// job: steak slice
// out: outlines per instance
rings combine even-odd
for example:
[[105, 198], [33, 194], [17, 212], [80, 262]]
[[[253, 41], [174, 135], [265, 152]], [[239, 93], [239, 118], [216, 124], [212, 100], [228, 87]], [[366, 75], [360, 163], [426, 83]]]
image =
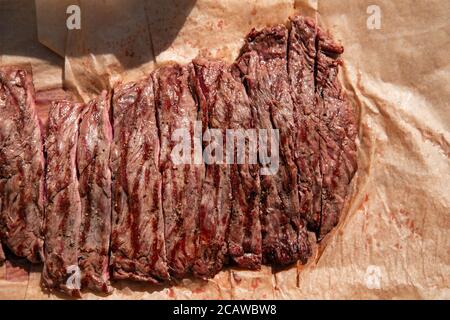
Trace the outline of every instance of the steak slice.
[[88, 103], [80, 125], [77, 149], [77, 168], [79, 175], [79, 192], [81, 199], [81, 222], [79, 246], [79, 264], [81, 272], [81, 282], [84, 287], [107, 293], [111, 291], [109, 280], [109, 248], [111, 228], [111, 174], [109, 161], [112, 138], [112, 129], [109, 118], [110, 106], [110, 95], [105, 91], [98, 97]]
[[[59, 101], [52, 104], [49, 114], [47, 136], [45, 144], [47, 156], [47, 166], [46, 179], [48, 203], [46, 207], [45, 234], [45, 258], [42, 278], [45, 287], [49, 289], [57, 289], [75, 296], [80, 296], [79, 285], [76, 278], [78, 273], [79, 234], [81, 219], [81, 204], [79, 192], [79, 184], [77, 176], [76, 158], [77, 142], [80, 120], [82, 116], [84, 105], [66, 101]], [[74, 278], [70, 275], [75, 271]]]
[[[0, 241], [16, 255], [27, 259], [32, 262], [40, 262], [43, 257], [43, 229], [45, 197], [44, 188], [44, 175], [45, 165], [41, 129], [35, 108], [34, 95], [34, 90], [31, 73], [19, 68], [11, 66], [0, 67]], [[0, 251], [0, 261], [4, 253]]]
[[294, 106], [291, 98], [286, 58], [287, 54], [288, 31], [284, 25], [280, 25], [258, 31], [253, 29], [247, 37], [246, 42], [236, 63], [241, 73], [252, 106], [256, 111], [256, 126], [261, 129], [277, 129], [279, 133], [279, 170], [270, 175], [261, 175], [261, 201], [260, 215], [261, 219], [263, 259], [265, 263], [272, 263], [280, 265], [286, 265], [294, 262], [300, 258], [304, 263], [310, 254], [310, 249], [304, 222], [300, 215], [297, 179], [297, 169], [294, 156], [296, 146], [292, 133], [296, 131]]
[[162, 211], [161, 186], [161, 175], [159, 171], [159, 160], [160, 146], [155, 112], [153, 82], [151, 77], [142, 81], [121, 86], [115, 90], [113, 98], [114, 140], [111, 152], [111, 162], [113, 178], [113, 217], [111, 245], [111, 261], [113, 277], [117, 279], [128, 279], [146, 281], [155, 283], [169, 278], [164, 239], [164, 223]]
[[[200, 106], [200, 110], [203, 128], [205, 128], [203, 140], [210, 143], [205, 146], [203, 157], [207, 164], [202, 191], [201, 205], [199, 215], [199, 221], [198, 252], [196, 261], [193, 269], [194, 275], [201, 278], [212, 277], [222, 269], [227, 256], [227, 234], [232, 207], [231, 184], [231, 168], [224, 163], [224, 159], [220, 160], [220, 153], [223, 159], [223, 150], [216, 143], [220, 144], [219, 140], [225, 141], [225, 131], [217, 131], [218, 135], [208, 134], [207, 129], [221, 129], [229, 125], [230, 106], [226, 106], [221, 100], [221, 96], [218, 92], [218, 80], [222, 71], [219, 65], [210, 65], [203, 60], [194, 60], [195, 86]], [[213, 161], [213, 153], [218, 161]]]
[[321, 112], [320, 125], [320, 134], [321, 138], [320, 147], [320, 161], [322, 176], [322, 211], [319, 236], [321, 238], [331, 230], [337, 223], [349, 188], [349, 184], [357, 168], [356, 153], [357, 122], [355, 113], [345, 96], [338, 78], [338, 69], [342, 62], [338, 57], [343, 51], [343, 47], [336, 43], [326, 34], [318, 30], [318, 40], [316, 89], [320, 97], [320, 108]]
[[[196, 59], [194, 62], [197, 74], [199, 87], [198, 87], [200, 99], [208, 110], [210, 127], [219, 127], [225, 135], [224, 144], [229, 143], [230, 158], [227, 162], [229, 169], [228, 173], [231, 184], [231, 214], [229, 220], [229, 230], [227, 238], [228, 253], [233, 262], [240, 267], [252, 269], [260, 269], [262, 257], [261, 240], [261, 227], [259, 215], [259, 202], [260, 190], [258, 166], [255, 159], [254, 163], [250, 164], [249, 152], [252, 142], [255, 154], [257, 149], [257, 135], [255, 129], [253, 142], [251, 136], [247, 136], [247, 129], [254, 129], [253, 113], [245, 89], [240, 80], [232, 75], [231, 68], [222, 62], [203, 59]], [[238, 160], [238, 151], [246, 158]]]
[[[171, 64], [157, 70], [153, 73], [157, 118], [160, 135], [161, 150], [160, 163], [160, 170], [162, 174], [162, 203], [165, 226], [165, 242], [168, 266], [170, 274], [177, 278], [186, 277], [190, 272], [196, 256], [197, 248], [196, 238], [198, 225], [198, 214], [200, 207], [202, 184], [204, 176], [204, 165], [192, 163], [194, 152], [194, 139], [198, 140], [196, 144], [201, 147], [201, 141], [199, 136], [194, 136], [195, 124], [197, 120], [197, 105], [191, 90], [190, 66], [181, 66], [177, 64]], [[174, 162], [171, 154], [178, 144], [182, 146], [185, 141], [188, 148], [181, 153], [177, 154], [178, 158]]]
[[288, 64], [288, 69], [291, 88], [291, 95], [296, 110], [297, 126], [295, 133], [295, 157], [298, 169], [298, 185], [301, 215], [306, 219], [309, 230], [318, 232], [320, 226], [321, 208], [321, 191], [320, 148], [319, 121], [320, 117], [315, 89], [316, 35], [316, 26], [313, 20], [301, 16], [297, 16], [291, 19], [291, 29], [289, 37]]

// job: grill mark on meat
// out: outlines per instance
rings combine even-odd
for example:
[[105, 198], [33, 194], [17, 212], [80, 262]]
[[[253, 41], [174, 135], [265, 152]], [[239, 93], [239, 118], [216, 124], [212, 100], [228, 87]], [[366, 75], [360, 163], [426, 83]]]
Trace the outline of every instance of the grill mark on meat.
[[[230, 167], [225, 164], [207, 164], [205, 170], [205, 176], [203, 184], [199, 219], [198, 252], [193, 269], [194, 275], [201, 278], [211, 277], [220, 271], [227, 259], [227, 244], [226, 242], [231, 211], [231, 200]], [[196, 92], [199, 102], [203, 129], [227, 127], [229, 122], [229, 113], [224, 105], [219, 103], [217, 88], [215, 83], [220, 76], [221, 69], [215, 68], [208, 68], [207, 64], [202, 60], [194, 60], [195, 86]], [[225, 145], [227, 140], [223, 132], [222, 136]]]
[[319, 29], [317, 33], [317, 62], [316, 89], [320, 97], [321, 112], [319, 132], [320, 136], [320, 163], [322, 175], [322, 188], [321, 192], [322, 206], [319, 234], [319, 239], [323, 238], [338, 222], [349, 187], [350, 182], [357, 168], [356, 155], [356, 139], [357, 131], [355, 114], [347, 100], [338, 78], [338, 69], [342, 62], [338, 57], [343, 53], [343, 47], [333, 41], [330, 36], [326, 34]]
[[77, 177], [76, 158], [76, 153], [79, 123], [84, 111], [84, 105], [65, 101], [59, 101], [52, 104], [49, 114], [48, 130], [45, 145], [48, 158], [46, 177], [48, 197], [48, 203], [46, 207], [45, 236], [45, 259], [42, 279], [45, 287], [52, 290], [57, 289], [75, 296], [80, 296], [79, 289], [69, 287], [67, 283], [69, 276], [68, 271], [71, 266], [78, 266], [79, 240], [79, 235], [81, 220], [81, 202], [79, 192], [79, 185]]
[[[153, 75], [155, 86], [155, 96], [157, 120], [160, 133], [161, 150], [160, 167], [162, 178], [162, 199], [165, 222], [165, 240], [168, 266], [171, 275], [177, 278], [183, 278], [189, 274], [195, 260], [197, 241], [198, 213], [200, 206], [202, 183], [204, 175], [204, 165], [174, 164], [171, 158], [171, 153], [177, 142], [172, 141], [172, 135], [176, 129], [185, 128], [189, 130], [192, 149], [194, 136], [194, 126], [197, 119], [197, 105], [190, 90], [191, 74], [191, 65], [183, 67], [177, 64], [170, 64], [155, 71]], [[193, 152], [189, 156], [192, 162]]]
[[261, 215], [263, 262], [286, 265], [298, 260], [306, 261], [310, 253], [309, 244], [306, 234], [303, 220], [300, 215], [297, 185], [297, 169], [294, 159], [295, 145], [291, 135], [295, 130], [294, 107], [291, 99], [287, 69], [287, 44], [288, 32], [284, 24], [258, 31], [254, 29], [247, 37], [246, 42], [236, 63], [238, 69], [244, 82], [252, 105], [257, 111], [257, 127], [263, 129], [278, 129], [280, 134], [280, 163], [278, 172], [273, 175], [261, 175]]
[[43, 257], [43, 238], [42, 234], [44, 217], [45, 196], [44, 189], [44, 160], [41, 130], [35, 106], [33, 85], [31, 72], [14, 66], [2, 66], [0, 70], [0, 241], [16, 255], [27, 259], [32, 262], [40, 262]]
[[161, 176], [159, 170], [159, 161], [160, 143], [155, 113], [153, 82], [151, 77], [139, 82], [121, 86], [115, 90], [113, 98], [114, 120], [114, 141], [111, 153], [111, 165], [113, 177], [113, 225], [111, 239], [111, 261], [113, 277], [117, 279], [130, 279], [156, 283], [169, 279], [164, 239], [164, 221], [162, 212], [161, 191]]
[[298, 169], [298, 181], [300, 205], [300, 213], [306, 220], [309, 231], [319, 232], [321, 213], [321, 192], [320, 145], [319, 125], [321, 116], [315, 88], [316, 74], [316, 25], [312, 19], [297, 16], [291, 19], [291, 29], [289, 37], [289, 48], [288, 71], [292, 90], [291, 94], [296, 110], [297, 129], [295, 138], [296, 146], [296, 152], [295, 156]]
[[98, 291], [107, 293], [112, 291], [109, 280], [109, 251], [111, 228], [111, 173], [109, 165], [110, 151], [112, 140], [112, 129], [109, 121], [110, 95], [105, 91], [98, 98], [91, 101], [87, 106], [86, 111], [81, 120], [77, 149], [77, 166], [79, 174], [79, 189], [81, 200], [81, 216], [79, 264], [82, 278], [81, 282], [83, 286]]

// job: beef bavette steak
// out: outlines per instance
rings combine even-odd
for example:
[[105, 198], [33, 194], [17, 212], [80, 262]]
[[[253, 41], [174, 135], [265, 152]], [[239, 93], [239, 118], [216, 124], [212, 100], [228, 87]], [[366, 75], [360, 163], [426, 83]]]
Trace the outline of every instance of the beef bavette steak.
[[160, 144], [156, 119], [153, 81], [151, 77], [141, 81], [121, 86], [114, 91], [113, 100], [114, 138], [111, 156], [111, 162], [113, 178], [113, 207], [111, 249], [111, 262], [113, 277], [117, 279], [128, 279], [146, 281], [156, 283], [169, 278], [166, 255], [164, 235], [164, 222], [162, 210], [162, 181], [159, 169]]
[[[212, 277], [222, 269], [227, 255], [227, 245], [226, 240], [232, 207], [231, 174], [230, 167], [218, 158], [217, 162], [206, 165], [199, 214], [198, 252], [193, 269], [195, 276], [203, 278]], [[229, 106], [225, 105], [220, 99], [216, 99], [217, 87], [217, 81], [222, 69], [215, 67], [210, 68], [201, 61], [193, 61], [195, 74], [195, 86], [199, 101], [203, 129], [220, 129], [228, 126]], [[202, 137], [210, 142], [209, 147], [213, 146], [212, 142], [218, 139], [225, 141], [225, 133], [221, 131], [217, 137], [207, 136]], [[220, 149], [205, 151], [205, 154], [218, 156]]]
[[0, 263], [5, 260], [5, 251], [35, 262], [44, 261], [42, 283], [47, 288], [78, 296], [83, 288], [109, 294], [112, 290], [110, 278], [160, 283], [192, 276], [204, 279], [213, 277], [227, 265], [256, 270], [263, 264], [285, 266], [299, 261], [304, 264], [311, 254], [310, 241], [315, 236], [318, 242], [338, 223], [357, 166], [356, 153], [357, 118], [337, 77], [343, 48], [309, 18], [294, 16], [288, 25], [279, 25], [251, 31], [247, 36], [238, 58], [230, 65], [222, 61], [198, 57], [187, 65], [166, 63], [140, 81], [116, 86], [112, 92], [105, 91], [85, 105], [60, 99], [67, 95], [62, 89], [43, 92], [38, 100], [40, 115], [45, 114], [51, 100], [45, 144], [42, 143], [42, 129], [37, 114], [31, 73], [19, 67], [0, 66]]
[[279, 170], [273, 175], [261, 175], [261, 214], [263, 260], [267, 263], [286, 265], [298, 260], [306, 261], [310, 254], [310, 247], [306, 232], [305, 223], [300, 214], [297, 177], [298, 172], [295, 161], [295, 141], [292, 133], [296, 131], [295, 114], [294, 106], [290, 94], [289, 80], [287, 70], [287, 59], [288, 31], [284, 24], [258, 31], [254, 29], [247, 37], [246, 42], [236, 63], [239, 69], [252, 105], [256, 112], [256, 126], [261, 129], [277, 129], [279, 133]]
[[80, 294], [80, 287], [75, 275], [78, 273], [79, 235], [81, 220], [81, 201], [79, 191], [78, 175], [76, 161], [79, 124], [84, 111], [84, 105], [67, 101], [53, 102], [50, 109], [47, 133], [45, 144], [47, 159], [46, 181], [48, 202], [46, 208], [45, 231], [45, 258], [42, 279], [45, 287], [49, 289], [58, 289], [76, 296]]
[[322, 178], [321, 198], [322, 209], [319, 233], [319, 239], [324, 236], [337, 224], [349, 188], [349, 184], [357, 168], [356, 151], [357, 122], [355, 114], [344, 93], [338, 78], [338, 69], [342, 62], [338, 57], [343, 51], [343, 47], [335, 42], [330, 36], [319, 29], [317, 36], [317, 57], [316, 66], [317, 70], [316, 83], [316, 90], [319, 96], [320, 124], [320, 162]]
[[105, 91], [98, 97], [87, 104], [86, 111], [82, 117], [79, 132], [77, 147], [77, 165], [79, 185], [79, 192], [81, 200], [81, 220], [79, 240], [79, 265], [82, 277], [81, 282], [83, 286], [97, 291], [108, 292], [112, 290], [109, 283], [109, 249], [111, 229], [111, 186], [110, 151], [112, 140], [112, 130], [110, 122], [110, 95]]
[[[43, 146], [40, 126], [35, 108], [34, 95], [34, 90], [31, 73], [23, 69], [12, 66], [0, 67], [0, 242], [18, 256], [27, 258], [30, 262], [40, 262], [43, 256], [43, 243], [42, 230], [43, 226], [45, 197], [44, 190], [44, 163]], [[0, 261], [4, 260], [4, 251], [0, 248]]]
[[295, 157], [298, 169], [298, 185], [301, 216], [306, 219], [309, 229], [315, 232], [319, 231], [321, 215], [321, 192], [322, 178], [320, 166], [320, 139], [319, 128], [320, 114], [317, 101], [318, 97], [315, 88], [316, 42], [317, 29], [314, 20], [297, 16], [291, 19], [291, 29], [289, 37], [288, 62], [288, 70], [291, 88], [291, 95], [294, 104], [297, 124], [295, 134]]
[[[155, 100], [161, 148], [160, 155], [160, 170], [162, 174], [162, 204], [165, 226], [165, 241], [168, 267], [171, 275], [177, 278], [184, 278], [190, 273], [197, 254], [197, 239], [198, 221], [204, 172], [204, 163], [194, 164], [194, 139], [201, 149], [200, 136], [194, 136], [194, 127], [198, 116], [197, 105], [192, 92], [191, 66], [181, 66], [177, 64], [171, 64], [156, 70], [153, 75], [155, 87]], [[188, 145], [189, 149], [185, 150], [187, 158], [185, 163], [177, 163], [172, 160], [172, 152], [178, 143], [183, 143], [177, 135], [176, 129], [183, 130], [179, 132], [189, 138]]]
[[[245, 130], [254, 128], [254, 111], [251, 106], [244, 87], [239, 78], [234, 77], [229, 66], [220, 61], [212, 61], [204, 59], [195, 59], [194, 63], [197, 74], [199, 95], [201, 103], [208, 110], [211, 126], [220, 128], [225, 135], [224, 146], [228, 143], [233, 143], [232, 153], [229, 155], [232, 161], [228, 161], [230, 169], [228, 173], [231, 185], [231, 211], [229, 219], [229, 228], [226, 240], [228, 253], [233, 262], [238, 266], [253, 269], [260, 269], [262, 257], [261, 248], [261, 228], [259, 214], [259, 201], [260, 191], [258, 165], [249, 163], [250, 139]], [[244, 161], [238, 160], [239, 147], [244, 147]], [[242, 138], [242, 146], [238, 144]], [[242, 137], [237, 136], [242, 133]]]

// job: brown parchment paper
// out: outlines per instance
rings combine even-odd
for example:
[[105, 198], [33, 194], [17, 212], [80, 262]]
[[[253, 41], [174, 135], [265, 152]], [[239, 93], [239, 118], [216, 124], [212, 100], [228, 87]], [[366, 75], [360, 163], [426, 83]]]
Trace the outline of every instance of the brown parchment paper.
[[[64, 58], [64, 65], [57, 68], [62, 74], [64, 88], [69, 90], [85, 101], [103, 89], [113, 87], [118, 81], [128, 81], [145, 75], [158, 64], [170, 60], [186, 63], [198, 55], [219, 57], [231, 62], [237, 55], [246, 33], [253, 27], [285, 22], [290, 14], [299, 13], [315, 18], [345, 46], [344, 65], [341, 69], [342, 82], [360, 118], [358, 159], [359, 169], [353, 180], [340, 223], [322, 242], [314, 246], [314, 255], [306, 265], [297, 265], [281, 271], [265, 266], [259, 272], [226, 269], [209, 281], [186, 279], [172, 286], [155, 286], [124, 281], [116, 283], [114, 294], [105, 297], [86, 292], [83, 297], [89, 299], [359, 299], [450, 298], [449, 278], [450, 270], [450, 167], [449, 163], [450, 83], [450, 3], [446, 1], [332, 0], [255, 0], [142, 1], [138, 0], [78, 1], [82, 11], [82, 29], [68, 32], [65, 27], [66, 1], [36, 0], [37, 27], [41, 43]], [[0, 268], [0, 298], [21, 299], [59, 299], [65, 296], [43, 293], [39, 285], [41, 267], [29, 265], [19, 260], [8, 262]], [[54, 64], [30, 54], [24, 57], [33, 67], [35, 85], [45, 87], [46, 72], [53, 72]], [[381, 15], [381, 29], [369, 29], [366, 23], [372, 12], [367, 7], [376, 5]], [[22, 59], [21, 55], [7, 52], [0, 46], [0, 64], [6, 59]], [[1, 3], [11, 13], [14, 0]]]
[[46, 48], [38, 41], [36, 12], [33, 1], [26, 0], [8, 1], [0, 1], [0, 64], [31, 64], [36, 91], [58, 88], [62, 88], [63, 70], [64, 59]]

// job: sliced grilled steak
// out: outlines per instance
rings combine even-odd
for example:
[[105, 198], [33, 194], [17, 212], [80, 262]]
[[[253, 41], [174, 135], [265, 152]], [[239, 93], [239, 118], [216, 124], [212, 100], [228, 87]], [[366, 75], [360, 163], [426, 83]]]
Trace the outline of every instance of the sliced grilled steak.
[[164, 238], [164, 223], [162, 211], [161, 186], [161, 175], [159, 171], [159, 160], [160, 146], [155, 112], [153, 83], [151, 78], [139, 82], [122, 86], [116, 89], [113, 96], [114, 140], [111, 152], [111, 159], [113, 178], [113, 220], [111, 244], [111, 260], [113, 276], [117, 279], [129, 279], [153, 282], [157, 282], [169, 278], [166, 257]]
[[[27, 258], [30, 262], [40, 262], [43, 256], [43, 239], [42, 232], [44, 217], [44, 161], [41, 131], [34, 103], [34, 88], [32, 82], [32, 77], [30, 73], [22, 69], [14, 67], [0, 67], [0, 241], [18, 256]], [[0, 251], [0, 257], [4, 253]]]
[[[177, 64], [171, 64], [156, 70], [153, 75], [155, 87], [156, 108], [158, 125], [160, 132], [161, 153], [160, 160], [160, 170], [162, 174], [162, 199], [165, 227], [165, 241], [168, 267], [171, 275], [177, 278], [186, 277], [190, 271], [195, 260], [197, 243], [198, 214], [200, 206], [202, 184], [204, 176], [204, 165], [193, 163], [194, 151], [194, 138], [201, 149], [200, 136], [194, 136], [194, 127], [197, 120], [197, 105], [191, 91], [190, 66], [181, 66]], [[176, 145], [183, 145], [183, 138], [188, 138], [186, 154], [178, 153], [179, 157], [173, 161], [172, 156], [172, 151], [176, 151]], [[182, 132], [175, 130], [186, 130]], [[179, 137], [178, 133], [184, 135]]]
[[298, 169], [298, 185], [301, 215], [305, 218], [311, 231], [318, 232], [320, 224], [321, 210], [321, 193], [320, 146], [319, 124], [320, 114], [317, 104], [317, 96], [315, 90], [315, 70], [316, 50], [315, 46], [316, 38], [316, 27], [314, 21], [297, 15], [291, 21], [291, 29], [289, 38], [288, 69], [291, 86], [291, 95], [296, 110], [297, 124], [295, 134], [295, 157]]
[[[235, 78], [232, 74], [229, 66], [219, 61], [209, 61], [205, 59], [198, 59], [194, 61], [197, 72], [201, 101], [206, 103], [211, 126], [220, 128], [225, 135], [224, 148], [228, 142], [232, 152], [228, 161], [229, 173], [229, 178], [231, 182], [231, 214], [227, 239], [228, 253], [233, 262], [239, 266], [252, 269], [260, 269], [262, 257], [261, 246], [261, 226], [259, 216], [259, 197], [260, 193], [259, 176], [259, 168], [257, 163], [250, 164], [249, 151], [250, 143], [254, 143], [253, 147], [256, 152], [257, 142], [257, 135], [255, 130], [252, 142], [252, 137], [247, 135], [246, 129], [254, 129], [253, 111], [243, 85], [239, 78]], [[245, 158], [238, 160], [238, 152], [242, 153]]]
[[[49, 115], [47, 136], [45, 144], [47, 156], [47, 164], [46, 181], [48, 202], [46, 208], [45, 233], [45, 257], [43, 273], [43, 284], [49, 289], [58, 289], [75, 296], [79, 296], [79, 283], [77, 283], [78, 267], [78, 254], [79, 234], [81, 219], [81, 204], [79, 192], [79, 185], [77, 176], [76, 159], [77, 141], [80, 121], [85, 105], [64, 101], [59, 101], [52, 104]], [[75, 271], [74, 277], [70, 276]]]
[[343, 51], [343, 47], [334, 42], [329, 36], [318, 30], [317, 74], [316, 79], [316, 89], [321, 98], [319, 109], [321, 110], [320, 127], [321, 140], [320, 145], [322, 181], [322, 211], [320, 229], [320, 239], [329, 232], [337, 223], [349, 188], [349, 184], [357, 168], [356, 155], [356, 139], [357, 131], [356, 116], [343, 91], [338, 78], [338, 69], [341, 61], [338, 57]]
[[[173, 278], [184, 278], [191, 273], [200, 278], [212, 278], [229, 260], [240, 267], [258, 270], [263, 262], [282, 266], [300, 260], [304, 263], [311, 254], [306, 229], [316, 232], [319, 241], [337, 224], [351, 180], [357, 168], [356, 151], [357, 120], [338, 80], [339, 56], [344, 49], [316, 26], [313, 20], [298, 16], [291, 19], [291, 32], [283, 25], [250, 32], [238, 60], [232, 65], [200, 58], [187, 66], [169, 64], [158, 69], [145, 80], [117, 87], [113, 97], [113, 129], [110, 122], [110, 96], [105, 92], [86, 106], [64, 100], [55, 101], [50, 108], [45, 149], [48, 159], [46, 171], [42, 140], [43, 131], [38, 119], [31, 73], [16, 67], [0, 67], [0, 263], [6, 259], [4, 249], [34, 262], [44, 259], [43, 284], [50, 289], [56, 289], [78, 296], [81, 286], [104, 292], [110, 292], [109, 267], [115, 279], [130, 279], [157, 283]], [[244, 130], [253, 128], [261, 130], [277, 129], [278, 133], [269, 136], [265, 146], [260, 139], [258, 146], [260, 164], [249, 163], [250, 136]], [[280, 160], [271, 175], [262, 172], [270, 166], [261, 163], [265, 149], [270, 149], [272, 137], [279, 141], [279, 159], [273, 159], [276, 150], [269, 150], [271, 160]], [[242, 139], [243, 145], [221, 150], [213, 147], [213, 142], [220, 138], [227, 147]], [[54, 99], [56, 92], [48, 91], [36, 100], [44, 106]], [[221, 161], [204, 165], [196, 150]], [[206, 136], [212, 131], [206, 129], [219, 129], [218, 136]], [[203, 139], [195, 124], [201, 120]], [[244, 159], [238, 158], [238, 152], [244, 150]], [[225, 158], [231, 150], [233, 158]], [[183, 150], [183, 138], [188, 138]]]
[[[199, 215], [199, 222], [198, 255], [193, 269], [195, 276], [203, 278], [212, 277], [221, 270], [225, 261], [227, 252], [227, 245], [226, 241], [232, 205], [231, 188], [231, 168], [224, 163], [220, 164], [211, 158], [208, 162], [215, 162], [206, 165], [205, 179], [203, 183], [201, 205]], [[217, 93], [217, 82], [222, 70], [218, 65], [210, 68], [200, 60], [193, 61], [195, 73], [195, 86], [200, 105], [202, 124], [203, 129], [220, 129], [229, 125], [230, 106], [225, 105]], [[208, 142], [208, 149], [204, 151], [211, 156], [220, 157], [219, 153], [224, 151], [217, 147], [214, 152], [211, 148], [215, 139], [225, 139], [225, 131], [214, 137], [208, 137], [205, 132], [203, 140]]]
[[305, 262], [310, 253], [309, 244], [306, 234], [304, 223], [300, 215], [297, 179], [297, 169], [294, 156], [296, 145], [292, 134], [296, 129], [294, 114], [294, 108], [290, 94], [289, 81], [287, 71], [287, 48], [288, 32], [284, 24], [258, 31], [254, 30], [247, 36], [246, 42], [236, 63], [242, 74], [243, 80], [253, 107], [257, 111], [256, 120], [257, 126], [262, 129], [278, 129], [280, 142], [279, 169], [274, 175], [261, 175], [261, 219], [263, 258], [266, 263], [273, 263], [283, 265], [289, 264], [299, 259]]
[[111, 228], [111, 174], [109, 162], [112, 139], [112, 130], [109, 118], [110, 106], [110, 95], [105, 91], [97, 98], [91, 101], [86, 107], [86, 112], [81, 119], [77, 149], [77, 167], [79, 175], [79, 191], [81, 199], [81, 222], [79, 248], [79, 264], [82, 277], [81, 282], [83, 287], [87, 287], [97, 291], [106, 292], [111, 292], [109, 280], [109, 248]]

